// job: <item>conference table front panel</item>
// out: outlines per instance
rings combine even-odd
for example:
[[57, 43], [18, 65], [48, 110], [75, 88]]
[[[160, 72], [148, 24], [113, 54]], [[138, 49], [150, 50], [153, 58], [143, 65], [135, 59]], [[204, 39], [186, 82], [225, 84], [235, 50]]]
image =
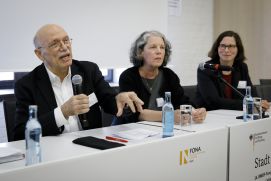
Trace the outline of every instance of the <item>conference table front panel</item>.
[[[90, 135], [102, 138], [117, 131], [141, 128], [161, 132], [161, 127], [133, 123], [125, 125], [115, 126], [66, 134], [55, 137], [42, 137], [43, 163], [31, 166], [24, 166], [24, 160], [4, 164], [0, 164], [0, 180], [11, 181], [17, 180], [21, 178], [24, 180], [103, 180], [193, 180], [226, 180], [227, 174], [227, 142], [228, 132], [227, 128], [223, 127], [216, 128], [211, 131], [191, 132], [183, 131], [175, 129], [175, 136], [168, 138], [161, 138], [161, 134], [143, 140], [135, 141], [130, 141], [126, 146], [102, 151], [95, 149], [73, 144], [72, 140], [81, 136], [85, 136]], [[10, 146], [24, 149], [24, 141], [0, 144], [0, 146]]]
[[271, 122], [271, 118], [265, 118], [267, 119], [258, 120], [245, 123], [241, 123], [230, 127], [230, 137], [229, 144], [230, 142], [229, 151], [229, 180], [232, 181], [242, 180], [247, 181], [271, 181]]

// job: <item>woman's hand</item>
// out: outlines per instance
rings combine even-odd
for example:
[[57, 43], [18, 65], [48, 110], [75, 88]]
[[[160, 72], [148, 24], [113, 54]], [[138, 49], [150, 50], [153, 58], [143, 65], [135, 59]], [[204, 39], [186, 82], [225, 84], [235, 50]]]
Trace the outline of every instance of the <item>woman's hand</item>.
[[266, 100], [262, 100], [261, 104], [263, 111], [265, 111], [269, 109], [270, 107], [270, 103]]
[[199, 108], [197, 109], [193, 109], [192, 112], [192, 116], [193, 120], [197, 123], [201, 123], [205, 120], [206, 116], [207, 113], [205, 108]]

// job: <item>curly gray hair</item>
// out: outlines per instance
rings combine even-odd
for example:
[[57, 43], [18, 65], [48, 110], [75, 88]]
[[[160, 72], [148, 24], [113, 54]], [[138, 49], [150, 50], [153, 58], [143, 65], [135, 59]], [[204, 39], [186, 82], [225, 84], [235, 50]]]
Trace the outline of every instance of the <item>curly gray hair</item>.
[[132, 45], [131, 49], [130, 50], [130, 62], [135, 66], [139, 67], [143, 65], [144, 63], [142, 58], [140, 55], [142, 52], [149, 38], [149, 37], [154, 36], [160, 37], [163, 39], [165, 46], [165, 56], [163, 62], [161, 66], [166, 66], [170, 59], [171, 51], [171, 45], [169, 41], [167, 40], [163, 34], [157, 31], [145, 31], [138, 37]]

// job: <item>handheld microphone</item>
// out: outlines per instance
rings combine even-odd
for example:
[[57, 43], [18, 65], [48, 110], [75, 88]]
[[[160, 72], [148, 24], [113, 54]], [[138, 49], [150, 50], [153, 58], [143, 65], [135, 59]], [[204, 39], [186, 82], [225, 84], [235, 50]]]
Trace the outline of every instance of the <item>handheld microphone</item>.
[[199, 69], [201, 70], [208, 69], [218, 71], [218, 70], [225, 71], [230, 71], [234, 69], [232, 67], [218, 64], [210, 64], [202, 62], [202, 63], [199, 64]]
[[[82, 94], [83, 93], [82, 90], [82, 84], [83, 80], [81, 76], [77, 74], [72, 77], [72, 81], [74, 93], [76, 95]], [[84, 114], [82, 114], [78, 115], [81, 125], [83, 129], [88, 129], [89, 127], [89, 122], [87, 121], [87, 117], [85, 112]]]

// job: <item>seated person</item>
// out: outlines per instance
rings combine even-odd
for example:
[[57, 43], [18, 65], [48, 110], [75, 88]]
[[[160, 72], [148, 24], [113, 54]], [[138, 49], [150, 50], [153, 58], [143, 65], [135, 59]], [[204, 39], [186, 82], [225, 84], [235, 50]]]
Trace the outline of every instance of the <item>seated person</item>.
[[[29, 105], [38, 105], [38, 120], [41, 124], [43, 136], [53, 135], [85, 129], [89, 129], [102, 127], [100, 106], [106, 112], [120, 116], [124, 106], [129, 105], [132, 111], [135, 111], [134, 103], [139, 111], [143, 102], [132, 92], [126, 92], [118, 94], [109, 85], [104, 79], [97, 65], [94, 63], [86, 61], [78, 61], [72, 59], [72, 51], [70, 38], [63, 28], [57, 25], [49, 24], [40, 28], [34, 37], [35, 53], [43, 63], [21, 79], [16, 82], [15, 89], [15, 95], [17, 100], [16, 104], [15, 135], [15, 140], [24, 139], [24, 132], [26, 123], [28, 119], [28, 111]], [[81, 75], [83, 80], [82, 85], [82, 94], [74, 95], [74, 92], [71, 79], [76, 74]], [[77, 115], [86, 113], [87, 121], [89, 126], [83, 128]]]
[[[146, 31], [139, 36], [133, 44], [130, 53], [130, 60], [134, 66], [126, 70], [120, 75], [119, 84], [121, 92], [126, 91], [134, 91], [144, 103], [142, 111], [125, 118], [122, 123], [142, 121], [162, 121], [162, 111], [163, 101], [158, 101], [165, 97], [164, 93], [168, 91], [171, 92], [171, 101], [175, 110], [175, 123], [178, 124], [180, 119], [180, 113], [179, 109], [181, 104], [191, 104], [188, 97], [185, 96], [178, 77], [171, 69], [165, 67], [169, 60], [171, 53], [171, 46], [165, 36], [159, 32], [155, 31]], [[195, 122], [200, 123], [205, 119], [206, 113], [205, 108], [201, 108], [192, 110], [192, 116]], [[120, 120], [117, 124], [121, 122]]]
[[[198, 80], [197, 90], [196, 101], [198, 105], [206, 107], [207, 110], [224, 109], [239, 110], [243, 110], [243, 97], [236, 91], [221, 81], [218, 77], [221, 77], [234, 87], [236, 89], [244, 95], [246, 94], [245, 89], [238, 89], [238, 84], [242, 85], [245, 81], [247, 86], [251, 86], [251, 94], [254, 98], [258, 96], [256, 90], [251, 81], [248, 70], [248, 66], [244, 62], [246, 58], [244, 52], [244, 48], [240, 36], [236, 32], [230, 31], [225, 31], [218, 36], [211, 49], [208, 55], [211, 59], [205, 63], [212, 64], [217, 64], [234, 68], [228, 71], [216, 71], [208, 69], [202, 69], [198, 68], [197, 75], [197, 82]], [[262, 103], [263, 110], [269, 109], [269, 103], [265, 100], [263, 100]]]

